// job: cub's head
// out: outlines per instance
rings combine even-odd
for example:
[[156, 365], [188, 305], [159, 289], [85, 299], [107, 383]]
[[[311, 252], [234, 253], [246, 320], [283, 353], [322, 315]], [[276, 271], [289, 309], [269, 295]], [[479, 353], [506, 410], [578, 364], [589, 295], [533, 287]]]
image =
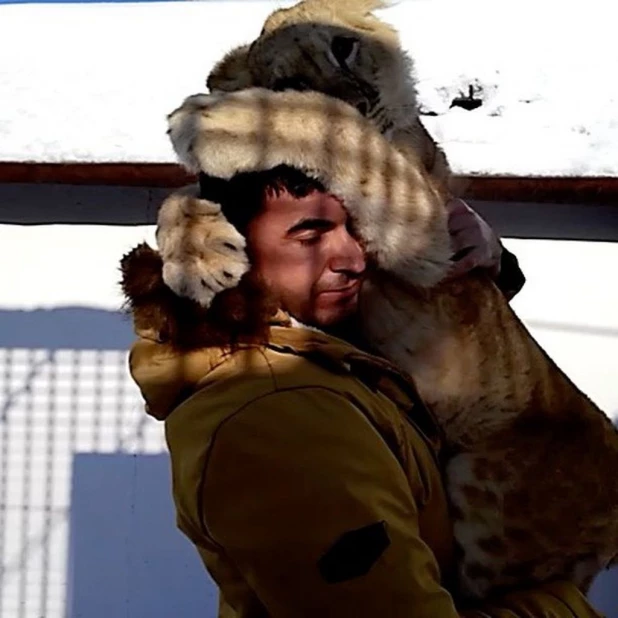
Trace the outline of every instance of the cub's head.
[[266, 20], [261, 36], [250, 45], [233, 50], [215, 66], [206, 83], [210, 90], [236, 90], [251, 86], [258, 86], [275, 90], [315, 90], [345, 101], [355, 107], [385, 133], [410, 125], [416, 118], [417, 108], [411, 61], [401, 48], [396, 30], [374, 16], [370, 11], [383, 5], [379, 0], [305, 0], [290, 8], [276, 11]]

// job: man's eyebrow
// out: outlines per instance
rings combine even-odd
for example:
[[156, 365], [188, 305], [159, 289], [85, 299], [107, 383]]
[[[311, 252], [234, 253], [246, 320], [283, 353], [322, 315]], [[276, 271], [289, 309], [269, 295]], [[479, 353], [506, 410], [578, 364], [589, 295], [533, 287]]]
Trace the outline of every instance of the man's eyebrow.
[[309, 229], [327, 229], [333, 226], [333, 222], [328, 219], [317, 217], [307, 217], [302, 219], [295, 224], [287, 230], [287, 234], [292, 234], [298, 231]]

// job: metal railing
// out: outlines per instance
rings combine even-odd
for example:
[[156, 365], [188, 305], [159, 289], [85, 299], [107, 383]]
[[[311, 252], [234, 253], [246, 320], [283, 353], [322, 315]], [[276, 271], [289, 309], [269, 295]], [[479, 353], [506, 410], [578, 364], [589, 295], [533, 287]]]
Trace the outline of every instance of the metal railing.
[[127, 371], [127, 352], [117, 350], [86, 350], [0, 349], [0, 618], [64, 618], [66, 614], [67, 569], [72, 458], [77, 453], [158, 453], [165, 450], [162, 427], [144, 414], [141, 398]]

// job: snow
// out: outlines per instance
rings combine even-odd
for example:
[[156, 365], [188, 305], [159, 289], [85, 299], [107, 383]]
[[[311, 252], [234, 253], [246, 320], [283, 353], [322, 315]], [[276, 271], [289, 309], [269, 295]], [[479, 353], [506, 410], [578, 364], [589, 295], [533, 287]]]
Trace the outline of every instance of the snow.
[[[607, 0], [590, 0], [586, 3], [527, 0], [507, 3], [484, 0], [403, 0], [379, 13], [400, 30], [404, 46], [415, 60], [422, 109], [437, 115], [423, 117], [427, 127], [444, 147], [456, 174], [560, 175], [595, 176], [618, 175], [618, 82], [613, 76], [618, 57]], [[204, 80], [213, 63], [232, 47], [257, 37], [264, 18], [274, 9], [291, 2], [215, 0], [202, 2], [106, 4], [0, 5], [0, 95], [0, 161], [61, 162], [172, 162], [176, 159], [166, 137], [166, 116], [189, 94], [205, 90]], [[452, 99], [472, 85], [479, 91], [484, 104], [473, 112], [449, 107]]]
[[[587, 3], [546, 0], [540, 2], [438, 2], [428, 0], [395, 6], [392, 24], [398, 24], [407, 48], [416, 64], [423, 109], [440, 115], [424, 119], [425, 123], [445, 149], [456, 171], [471, 174], [486, 173], [524, 175], [618, 175], [618, 82], [614, 77], [618, 56], [613, 20], [609, 18], [607, 0], [593, 0]], [[467, 92], [470, 85], [482, 91], [483, 107], [471, 112], [449, 106], [454, 97]], [[447, 6], [446, 15], [436, 38], [436, 28], [421, 28], [420, 24], [437, 24], [438, 13]], [[407, 8], [414, 9], [415, 25], [405, 21]]]

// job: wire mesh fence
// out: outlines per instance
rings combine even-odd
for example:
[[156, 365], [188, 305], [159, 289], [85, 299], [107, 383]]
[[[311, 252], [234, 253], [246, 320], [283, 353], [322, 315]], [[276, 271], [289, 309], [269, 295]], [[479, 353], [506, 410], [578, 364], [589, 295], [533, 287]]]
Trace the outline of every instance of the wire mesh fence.
[[67, 599], [67, 569], [72, 459], [76, 453], [159, 453], [165, 450], [162, 427], [144, 414], [142, 400], [127, 371], [127, 353], [119, 350], [92, 350], [0, 349], [0, 618], [65, 618]]

